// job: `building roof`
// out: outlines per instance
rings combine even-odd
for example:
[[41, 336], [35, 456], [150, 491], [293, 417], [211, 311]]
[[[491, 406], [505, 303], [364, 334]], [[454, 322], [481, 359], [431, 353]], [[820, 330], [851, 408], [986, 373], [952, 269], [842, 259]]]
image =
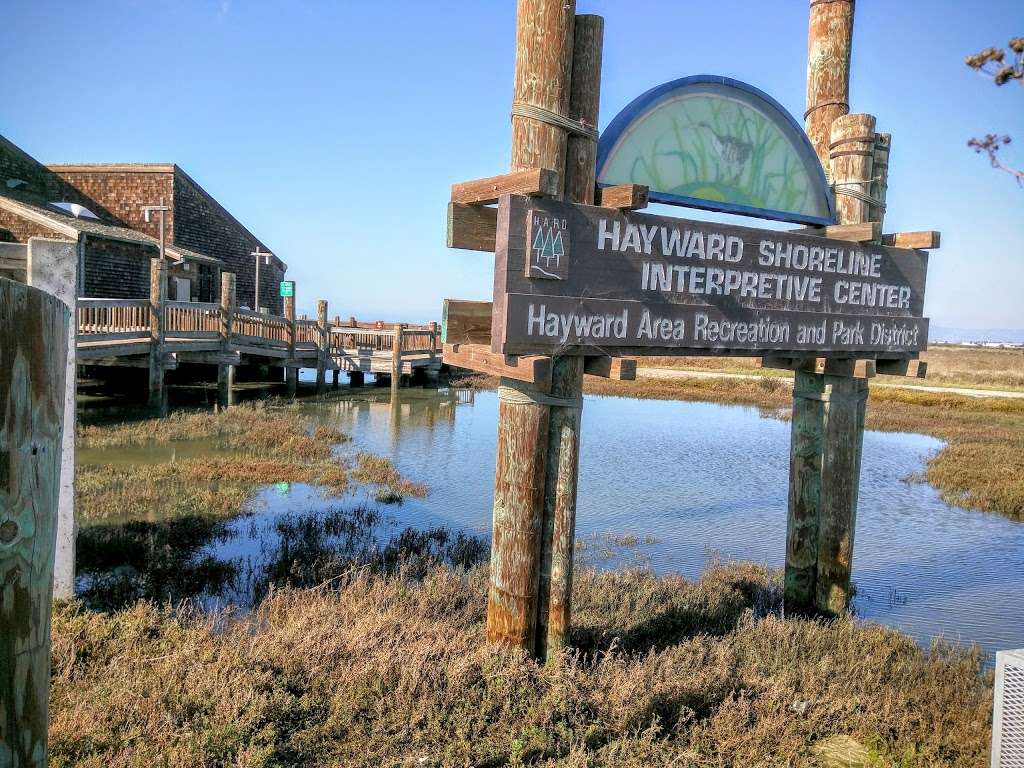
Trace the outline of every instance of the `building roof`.
[[[24, 219], [46, 226], [76, 241], [80, 234], [142, 245], [159, 247], [159, 241], [154, 237], [130, 228], [108, 224], [89, 218], [80, 218], [48, 205], [35, 195], [0, 187], [0, 210], [5, 210]], [[224, 263], [219, 259], [181, 246], [165, 244], [165, 252], [180, 261], [185, 259], [220, 265]]]

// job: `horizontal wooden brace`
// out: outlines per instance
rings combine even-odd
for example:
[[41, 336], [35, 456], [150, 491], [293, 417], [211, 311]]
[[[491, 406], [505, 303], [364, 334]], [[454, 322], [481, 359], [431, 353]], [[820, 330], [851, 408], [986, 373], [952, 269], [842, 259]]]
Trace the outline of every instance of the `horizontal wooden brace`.
[[927, 231], [905, 232], [881, 235], [881, 244], [901, 248], [918, 249], [923, 250], [936, 249], [940, 248], [940, 231]]
[[649, 200], [649, 189], [646, 185], [630, 184], [603, 187], [597, 186], [595, 193], [595, 204], [602, 207], [613, 208], [621, 210], [636, 210], [646, 208]]
[[871, 359], [829, 358], [801, 357], [762, 356], [760, 360], [760, 367], [770, 369], [787, 370], [838, 376], [844, 376], [858, 378], [873, 378], [876, 374], [876, 361]]
[[558, 172], [549, 169], [537, 168], [481, 179], [455, 183], [451, 188], [451, 202], [464, 204], [485, 205], [496, 203], [502, 194], [513, 194], [531, 196], [556, 197], [560, 193]]
[[489, 344], [443, 344], [443, 359], [446, 364], [490, 375], [512, 379], [530, 384], [540, 392], [549, 393], [551, 384], [551, 358], [543, 356], [524, 356], [504, 355], [490, 351]]
[[589, 375], [618, 380], [631, 381], [636, 380], [637, 361], [632, 358], [625, 358], [601, 356], [602, 357], [586, 357], [584, 365], [584, 372]]
[[441, 331], [442, 343], [491, 344], [492, 311], [493, 303], [486, 301], [472, 301], [453, 299], [444, 299]]
[[881, 222], [865, 222], [863, 223], [829, 225], [822, 227], [814, 226], [791, 230], [792, 233], [823, 237], [864, 243], [878, 240], [881, 236]]
[[876, 362], [877, 373], [882, 375], [893, 376], [902, 376], [922, 379], [926, 377], [927, 369], [927, 362], [919, 360], [901, 359], [897, 360], [880, 360]]
[[497, 209], [484, 206], [450, 202], [448, 206], [447, 215], [447, 247], [481, 251], [494, 252], [495, 248], [497, 227]]

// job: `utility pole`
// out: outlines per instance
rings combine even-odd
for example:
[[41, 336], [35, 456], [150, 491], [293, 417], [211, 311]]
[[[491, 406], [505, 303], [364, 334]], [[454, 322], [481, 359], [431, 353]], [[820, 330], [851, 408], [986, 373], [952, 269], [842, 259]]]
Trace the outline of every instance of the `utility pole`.
[[142, 208], [145, 222], [150, 223], [153, 213], [159, 213], [159, 258], [151, 262], [150, 281], [150, 347], [149, 370], [149, 407], [157, 415], [162, 417], [167, 415], [167, 395], [164, 385], [164, 310], [168, 289], [167, 265], [165, 249], [165, 219], [168, 208], [162, 196], [158, 205], [145, 206]]
[[249, 254], [255, 257], [256, 261], [255, 272], [255, 279], [254, 300], [253, 311], [260, 312], [260, 267], [264, 257], [269, 266], [269, 258], [273, 253], [261, 251], [257, 244], [256, 250]]

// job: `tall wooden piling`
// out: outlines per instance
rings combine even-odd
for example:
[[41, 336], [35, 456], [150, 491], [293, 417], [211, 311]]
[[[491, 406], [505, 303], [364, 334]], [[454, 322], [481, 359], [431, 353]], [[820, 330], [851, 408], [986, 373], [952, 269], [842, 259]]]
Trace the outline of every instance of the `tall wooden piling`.
[[[866, 380], [847, 376], [831, 376], [825, 375], [824, 444], [822, 455], [821, 485], [815, 593], [817, 610], [827, 615], [839, 615], [847, 610], [851, 594], [851, 578], [865, 415], [868, 385]], [[836, 186], [836, 204], [839, 221], [842, 225], [868, 222], [879, 207], [872, 202], [873, 164], [875, 153], [875, 117], [865, 114], [847, 114], [836, 119], [831, 128], [830, 153], [831, 175]]]
[[393, 394], [397, 392], [401, 385], [402, 365], [403, 335], [403, 324], [394, 324], [393, 329], [391, 371], [391, 377], [390, 386]]
[[826, 391], [824, 444], [822, 456], [821, 503], [819, 521], [816, 584], [816, 604], [818, 611], [827, 615], [839, 615], [847, 610], [851, 594], [851, 576], [866, 402], [868, 394], [867, 380], [846, 376], [825, 376]]
[[59, 492], [70, 313], [66, 305], [41, 290], [0, 278], [0, 403], [4, 406], [0, 423], [0, 764], [12, 768], [44, 768], [47, 764], [48, 697], [50, 682], [50, 625]]
[[328, 306], [327, 301], [320, 299], [317, 304], [318, 348], [316, 378], [316, 390], [318, 395], [324, 395], [326, 391], [326, 370], [329, 348], [328, 323], [327, 318]]
[[797, 371], [794, 376], [787, 527], [787, 536], [784, 587], [785, 609], [792, 613], [811, 613], [815, 606], [818, 547], [818, 523], [821, 495], [821, 467], [824, 438], [824, 380], [822, 375], [813, 372]]
[[296, 334], [297, 330], [296, 319], [294, 287], [291, 295], [283, 298], [284, 315], [288, 323], [288, 356], [290, 364], [285, 368], [288, 398], [295, 398], [297, 393], [297, 386], [299, 369], [294, 364], [296, 356]]
[[225, 357], [218, 365], [218, 404], [220, 408], [228, 408], [234, 404], [234, 384], [235, 366], [225, 361], [231, 350], [231, 338], [233, 330], [233, 317], [236, 300], [236, 277], [234, 273], [222, 272], [221, 277], [220, 305], [221, 315], [220, 330], [221, 354]]
[[164, 359], [165, 353], [164, 310], [167, 298], [167, 265], [165, 259], [159, 258], [151, 260], [150, 307], [150, 344], [149, 367], [149, 392], [148, 403], [150, 411], [162, 417], [167, 415], [167, 395], [164, 385]]
[[836, 118], [849, 112], [849, 82], [854, 12], [854, 0], [811, 0], [809, 16], [807, 82], [805, 129], [824, 168], [828, 169], [831, 125]]
[[[487, 640], [511, 644], [535, 653], [539, 580], [550, 409], [537, 392], [516, 382], [503, 380], [499, 395], [499, 415], [487, 623]], [[516, 51], [513, 97], [511, 171], [545, 168], [557, 170], [564, 189], [566, 129], [537, 118], [545, 111], [565, 117], [569, 108], [575, 4], [574, 0], [519, 0], [517, 8]], [[520, 114], [526, 107], [543, 110], [532, 117]]]
[[[571, 620], [571, 605], [584, 361], [582, 357], [560, 357], [552, 361], [552, 397], [566, 401], [568, 405], [552, 405], [550, 409], [545, 475], [544, 515], [538, 596], [537, 656], [553, 660], [568, 643]], [[574, 22], [569, 117], [587, 126], [596, 126], [599, 112], [604, 20], [597, 15], [578, 15]], [[565, 197], [574, 202], [593, 205], [596, 179], [596, 142], [592, 136], [573, 134], [567, 137], [565, 173]]]

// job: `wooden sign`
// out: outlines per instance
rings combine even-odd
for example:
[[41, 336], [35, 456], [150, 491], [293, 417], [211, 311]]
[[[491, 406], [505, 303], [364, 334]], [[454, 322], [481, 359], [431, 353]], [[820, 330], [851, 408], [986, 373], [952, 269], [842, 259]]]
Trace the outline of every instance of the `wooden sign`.
[[499, 203], [491, 349], [503, 354], [720, 355], [758, 355], [790, 352], [823, 356], [895, 358], [914, 357], [927, 346], [928, 319], [922, 318], [927, 261], [926, 252], [837, 240], [801, 234], [650, 215], [505, 194]]

